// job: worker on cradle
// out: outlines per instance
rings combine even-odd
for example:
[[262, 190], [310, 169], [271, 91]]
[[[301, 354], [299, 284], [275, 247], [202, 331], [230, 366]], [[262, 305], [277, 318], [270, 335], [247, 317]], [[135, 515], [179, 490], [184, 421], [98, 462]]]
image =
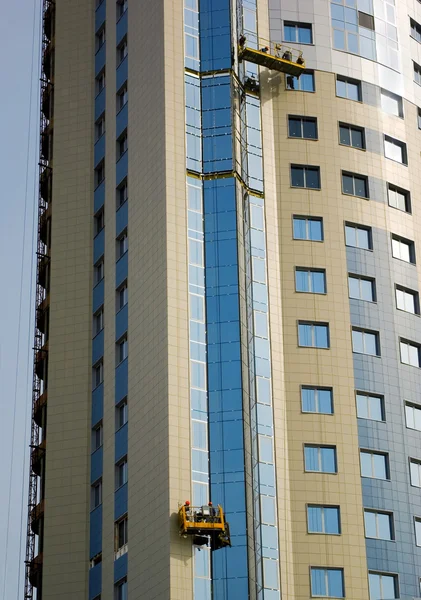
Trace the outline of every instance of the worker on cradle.
[[213, 523], [214, 522], [216, 521], [216, 516], [217, 512], [213, 505], [211, 501], [210, 500], [208, 504], [209, 510], [209, 522]]
[[186, 520], [191, 520], [189, 519], [190, 515], [190, 501], [188, 500], [187, 499], [184, 505], [185, 509]]

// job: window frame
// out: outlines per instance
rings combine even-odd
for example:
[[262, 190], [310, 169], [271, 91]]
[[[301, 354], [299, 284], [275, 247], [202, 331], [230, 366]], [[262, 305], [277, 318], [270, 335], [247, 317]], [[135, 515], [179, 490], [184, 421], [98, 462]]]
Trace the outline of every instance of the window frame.
[[[299, 320], [297, 323], [298, 335], [298, 347], [301, 348], [327, 349], [330, 349], [330, 330], [328, 322], [320, 321], [303, 321]], [[313, 342], [315, 339], [315, 327], [325, 327], [327, 335], [327, 346], [308, 345], [304, 345], [300, 344], [300, 325], [304, 325], [312, 327], [311, 337]]]
[[[373, 246], [372, 227], [349, 222], [345, 220], [344, 224], [345, 246], [349, 248], [355, 248], [361, 250], [373, 252]], [[370, 247], [366, 248], [361, 246], [354, 246], [347, 244], [347, 227], [351, 229], [352, 227], [356, 232], [355, 237], [358, 242], [358, 230], [365, 231], [367, 232], [367, 238], [369, 246]]]
[[124, 60], [128, 55], [128, 48], [127, 35], [125, 35], [118, 45], [116, 49], [117, 51], [117, 68], [119, 67]]
[[[306, 443], [303, 445], [304, 461], [304, 473], [317, 473], [330, 475], [334, 475], [338, 474], [338, 467], [337, 446], [330, 444], [322, 444]], [[335, 471], [322, 471], [322, 456], [321, 449], [328, 449], [333, 450], [334, 461]], [[318, 467], [320, 467], [320, 470], [311, 470], [307, 468], [306, 461], [306, 448], [313, 448], [317, 449], [317, 459]]]
[[[362, 85], [362, 81], [337, 74], [335, 82], [335, 91], [336, 97], [362, 103], [363, 102]], [[348, 85], [355, 85], [357, 89], [358, 93], [358, 99], [356, 100], [348, 96], [342, 96], [338, 95], [338, 89], [337, 82], [339, 81], [345, 83], [348, 89]]]
[[105, 113], [102, 113], [95, 123], [95, 143], [98, 142], [105, 133], [105, 126], [106, 124]]
[[[418, 316], [421, 314], [420, 307], [419, 292], [398, 284], [395, 284], [395, 291], [396, 309], [406, 313], [411, 314]], [[410, 311], [405, 309], [398, 306], [398, 300], [397, 293], [398, 291], [402, 292], [402, 293], [413, 297], [414, 311]]]
[[[348, 283], [349, 299], [358, 300], [366, 302], [377, 303], [376, 282], [375, 278], [368, 276], [352, 273], [348, 273]], [[351, 296], [350, 279], [358, 280], [358, 282], [365, 281], [371, 283], [371, 299], [369, 300], [361, 296], [361, 286], [360, 282], [359, 284], [360, 297]]]
[[[123, 516], [115, 521], [115, 551], [116, 553], [120, 551], [127, 546], [128, 542], [128, 517], [127, 513]], [[123, 524], [123, 540], [124, 540], [122, 544], [120, 544], [120, 525]]]
[[[128, 284], [126, 279], [116, 290], [116, 313], [117, 313], [125, 307], [128, 303]], [[121, 294], [123, 291], [123, 301], [125, 298], [125, 302], [121, 305]]]
[[[317, 504], [309, 503], [306, 506], [306, 514], [307, 530], [307, 534], [312, 535], [331, 535], [338, 536], [342, 535], [341, 518], [340, 505]], [[337, 509], [337, 514], [338, 532], [336, 533], [326, 532], [326, 528], [325, 509]], [[311, 508], [317, 508], [321, 509], [321, 513], [322, 531], [310, 531], [309, 510]]]
[[[320, 191], [322, 186], [321, 183], [321, 171], [320, 166], [312, 165], [295, 164], [291, 163], [290, 166], [290, 187], [294, 189], [304, 189]], [[303, 174], [304, 186], [299, 186], [293, 185], [293, 169], [303, 169]], [[318, 177], [318, 187], [309, 187], [305, 184], [307, 184], [307, 173], [310, 172], [317, 173]]]
[[[387, 541], [395, 541], [395, 530], [394, 526], [393, 511], [381, 510], [374, 508], [368, 508], [364, 507], [363, 510], [364, 525], [365, 539], [373, 539]], [[375, 537], [369, 536], [367, 534], [366, 522], [365, 517], [366, 513], [374, 514], [376, 517], [375, 521], [376, 529], [376, 533], [379, 533], [379, 525], [377, 515], [383, 515], [388, 516], [389, 520], [389, 526], [390, 536], [389, 538], [381, 537], [377, 534]]]
[[105, 67], [101, 69], [101, 71], [96, 75], [95, 80], [95, 96], [97, 97], [103, 91], [104, 91], [106, 84], [106, 80]]
[[[356, 409], [357, 419], [363, 419], [373, 421], [380, 423], [382, 422], [386, 422], [386, 413], [385, 408], [384, 395], [375, 393], [356, 390], [355, 395]], [[370, 404], [369, 400], [367, 400], [367, 413], [369, 416], [365, 417], [360, 415], [358, 409], [358, 397], [364, 397], [368, 399], [372, 398], [376, 398], [380, 400], [380, 405], [381, 419], [375, 419], [370, 416]]]
[[105, 43], [106, 41], [106, 36], [105, 23], [103, 23], [100, 28], [96, 31], [95, 36], [95, 49], [96, 47], [95, 53], [99, 52], [99, 51]]
[[[303, 45], [314, 45], [313, 30], [313, 24], [296, 21], [283, 20], [283, 41], [287, 43], [293, 43]], [[300, 35], [300, 29], [310, 31], [310, 35], [311, 41], [309, 42], [302, 41], [299, 39]], [[295, 40], [288, 40], [286, 34], [286, 27], [289, 27], [290, 29], [294, 29], [295, 37], [294, 35]]]
[[[341, 170], [341, 186], [342, 194], [345, 195], [364, 199], [369, 200], [370, 198], [369, 180], [368, 176], [344, 170]], [[363, 196], [355, 193], [356, 189], [355, 188], [355, 181], [356, 179], [364, 182], [365, 191], [365, 195]], [[352, 178], [353, 193], [348, 193], [350, 192], [345, 191], [344, 186], [344, 176]]]
[[[416, 265], [415, 245], [414, 241], [400, 236], [396, 234], [391, 233], [392, 254], [392, 258], [399, 260], [408, 264]], [[394, 249], [393, 242], [399, 242], [399, 244], [408, 246], [409, 261], [400, 257], [395, 255], [393, 249]], [[400, 256], [401, 254], [400, 250], [399, 252]]]
[[[311, 414], [330, 415], [334, 415], [334, 399], [333, 388], [328, 386], [322, 386], [300, 385], [300, 394], [301, 410], [302, 414]], [[318, 391], [330, 391], [331, 408], [332, 408], [331, 412], [323, 412], [319, 410], [313, 411], [304, 410], [303, 405], [303, 390], [310, 390], [314, 391], [314, 400], [315, 408], [319, 408], [320, 406], [319, 396]]]
[[[118, 431], [128, 423], [128, 407], [127, 396], [116, 405], [115, 429], [116, 433]], [[125, 420], [122, 424], [120, 417], [122, 414], [125, 419]]]
[[[410, 191], [406, 190], [405, 189], [390, 183], [387, 183], [387, 188], [388, 206], [394, 209], [407, 214], [412, 214], [411, 194]], [[394, 206], [394, 205], [390, 203], [390, 192], [397, 194], [404, 197], [405, 208], [404, 210], [398, 206]]]
[[[298, 115], [288, 114], [287, 117], [287, 127], [288, 133], [287, 137], [290, 139], [300, 139], [310, 141], [318, 141], [318, 121], [317, 117], [314, 117]], [[302, 134], [299, 136], [291, 135], [290, 128], [290, 120], [300, 121], [300, 130]], [[314, 123], [315, 129], [315, 137], [304, 137], [304, 123]]]
[[[421, 405], [413, 402], [407, 401], [405, 399], [404, 403], [405, 419], [406, 427], [407, 429], [411, 429], [413, 431], [420, 431], [421, 433], [421, 414], [420, 415], [420, 427], [419, 429], [415, 427], [415, 411], [419, 411], [421, 413], [421, 409]], [[412, 418], [414, 424], [414, 427], [409, 426], [408, 423], [409, 422], [408, 415], [408, 410], [406, 409], [412, 409], [414, 412], [414, 416], [413, 414]]]
[[[395, 599], [397, 599], [400, 597], [399, 588], [399, 581], [398, 574], [392, 573], [373, 570], [369, 570], [368, 572], [369, 578], [369, 595], [371, 595], [370, 592], [370, 575], [377, 575], [380, 577], [386, 576], [387, 577], [392, 577], [393, 579]], [[383, 588], [382, 583], [380, 583], [380, 587]], [[370, 597], [370, 600], [377, 600], [375, 599], [371, 599]], [[393, 599], [386, 599], [389, 600], [395, 600]]]
[[[361, 478], [373, 479], [383, 481], [390, 481], [391, 479], [390, 464], [389, 453], [381, 451], [365, 448], [360, 448], [359, 450], [360, 470]], [[384, 457], [385, 472], [386, 476], [385, 478], [381, 477], [376, 477], [374, 474], [370, 475], [363, 475], [362, 470], [361, 454], [368, 454], [372, 457], [376, 455]], [[371, 473], [375, 473], [373, 458], [371, 458]]]
[[117, 21], [123, 16], [128, 9], [128, 0], [116, 0]]
[[[102, 359], [95, 364], [94, 364], [92, 368], [93, 370], [93, 390], [97, 389], [104, 381], [104, 372], [103, 361]], [[100, 376], [99, 378], [99, 382], [97, 383], [98, 379], [97, 378], [97, 374], [98, 372]]]
[[101, 160], [96, 166], [94, 170], [95, 182], [95, 189], [99, 187], [105, 180], [105, 165], [104, 160]]
[[[102, 447], [103, 443], [103, 425], [101, 420], [99, 423], [92, 427], [91, 444], [91, 454], [92, 454]], [[99, 443], [97, 443], [98, 431], [99, 433]]]
[[[400, 336], [399, 341], [399, 347], [400, 361], [402, 365], [411, 366], [417, 368], [421, 368], [421, 345], [406, 338], [401, 338]], [[411, 347], [416, 349], [418, 358], [418, 364], [414, 364], [410, 362], [404, 362], [402, 358], [402, 344], [405, 344]], [[408, 359], [410, 356], [409, 349], [408, 351]]]
[[[389, 115], [396, 116], [399, 118], [404, 119], [403, 101], [402, 97], [384, 88], [380, 88], [380, 104], [382, 111]], [[382, 97], [387, 97], [392, 100], [396, 100], [398, 108], [398, 114], [385, 109], [384, 104], [382, 101]]]
[[116, 239], [117, 252], [116, 253], [117, 256], [116, 261], [117, 263], [128, 251], [128, 232], [126, 227], [119, 235]]
[[116, 367], [117, 367], [123, 363], [128, 357], [128, 341], [127, 334], [124, 334], [116, 343]]
[[117, 140], [117, 145], [116, 162], [117, 162], [125, 155], [128, 150], [128, 136], [127, 127], [121, 134]]
[[[417, 547], [421, 547], [421, 517], [417, 516], [414, 516], [414, 528], [415, 544]], [[417, 534], [417, 523], [419, 523], [420, 527], [419, 537]]]
[[[345, 598], [345, 586], [344, 569], [341, 567], [328, 567], [312, 565], [310, 567], [310, 598], [331, 598], [340, 599]], [[325, 585], [327, 594], [329, 594], [328, 583], [328, 571], [337, 571], [341, 572], [342, 586], [342, 596], [334, 595], [321, 595], [313, 593], [313, 579], [312, 574], [313, 570], [321, 570], [325, 571]]]
[[[115, 600], [127, 600], [127, 593], [128, 595], [127, 587], [128, 583], [127, 582], [127, 577], [124, 577], [114, 584], [115, 592]], [[123, 590], [123, 586], [126, 586], [126, 597], [124, 598], [122, 594], [119, 590]]]
[[[364, 328], [355, 326], [351, 326], [351, 330], [352, 348], [352, 352], [359, 355], [364, 356], [381, 357], [381, 352], [380, 335], [379, 331]], [[375, 338], [376, 350], [376, 354], [373, 354], [365, 352], [359, 352], [354, 349], [354, 344], [353, 333], [358, 332], [363, 334], [363, 339], [362, 337], [363, 345], [364, 350], [366, 347], [365, 339], [365, 335], [373, 335]]]
[[[101, 477], [91, 484], [91, 512], [98, 508], [102, 503], [103, 498], [102, 497], [102, 477]], [[97, 500], [97, 492], [98, 494], [98, 503]]]
[[[327, 294], [327, 289], [326, 268], [301, 267], [296, 266], [294, 269], [295, 281], [295, 292], [298, 293], [325, 295]], [[313, 273], [318, 273], [323, 275], [324, 291], [315, 291], [312, 289], [313, 285], [313, 281], [311, 275]], [[309, 284], [309, 290], [297, 290], [297, 273], [301, 273], [307, 273], [307, 281]]]
[[[115, 465], [115, 491], [119, 490], [122, 487], [127, 484], [128, 480], [128, 464], [127, 455], [118, 461]], [[122, 473], [122, 478], [119, 477]]]
[[410, 18], [410, 37], [419, 43], [421, 43], [421, 25], [417, 22], [412, 17], [408, 17]]
[[[408, 155], [407, 144], [404, 142], [386, 134], [385, 133], [383, 137], [384, 143], [384, 155], [386, 159], [391, 160], [395, 162], [404, 166], [408, 166]], [[386, 143], [392, 144], [393, 146], [400, 147], [402, 160], [398, 160], [392, 157], [387, 155], [387, 148]]]
[[94, 218], [94, 237], [95, 237], [104, 229], [105, 223], [105, 215], [104, 206], [103, 206], [95, 213]]
[[413, 80], [416, 84], [421, 86], [421, 65], [420, 65], [413, 60], [413, 66], [414, 78]]
[[[412, 487], [416, 487], [420, 489], [421, 489], [421, 460], [413, 457], [409, 457], [409, 466], [410, 484]], [[417, 465], [418, 475], [418, 479], [419, 485], [414, 484], [413, 481], [412, 477], [411, 464], [416, 465]]]
[[104, 256], [102, 256], [94, 265], [94, 287], [96, 286], [104, 280], [105, 273]]
[[[119, 210], [128, 200], [128, 184], [127, 177], [123, 179], [123, 180], [116, 188], [116, 210]], [[122, 202], [121, 199], [122, 196], [126, 196]]]
[[[307, 241], [311, 242], [324, 243], [324, 228], [323, 217], [315, 217], [303, 215], [292, 215], [292, 221], [293, 241]], [[295, 232], [294, 221], [305, 221], [305, 227], [306, 235], [310, 233], [310, 222], [312, 221], [319, 222], [321, 225], [320, 230], [321, 228], [321, 239], [314, 239], [310, 237], [302, 238], [295, 237]]]
[[[286, 91], [295, 91], [295, 92], [299, 91], [305, 93], [316, 93], [316, 84], [315, 71], [312, 69], [305, 69], [302, 73], [302, 75], [311, 75], [312, 81], [312, 89], [302, 89], [300, 86], [302, 82], [301, 76], [298, 78], [288, 74], [285, 78], [285, 87]], [[298, 85], [296, 88], [296, 83]]]
[[[365, 128], [363, 127], [339, 121], [338, 124], [339, 141], [339, 145], [363, 151], [366, 151], [366, 143]], [[359, 132], [361, 135], [361, 140], [362, 146], [357, 146], [352, 143], [352, 131]], [[349, 131], [350, 144], [347, 144], [341, 141], [341, 129], [345, 129], [345, 128]]]
[[[93, 325], [93, 338], [95, 338], [104, 328], [104, 308], [102, 305], [93, 315], [94, 324]], [[98, 329], [98, 317], [100, 320], [100, 326]]]
[[128, 102], [128, 85], [126, 80], [116, 93], [117, 100], [116, 104], [117, 110], [117, 114], [125, 107]]

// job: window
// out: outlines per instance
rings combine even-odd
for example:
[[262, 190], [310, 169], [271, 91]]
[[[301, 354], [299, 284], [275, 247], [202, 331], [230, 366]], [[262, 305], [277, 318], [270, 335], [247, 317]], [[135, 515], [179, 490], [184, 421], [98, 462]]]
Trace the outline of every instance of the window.
[[404, 340], [400, 340], [400, 348], [401, 362], [410, 366], [421, 367], [420, 356], [420, 345], [416, 344], [416, 343]]
[[341, 533], [340, 524], [340, 511], [339, 507], [329, 506], [309, 505], [307, 508], [307, 517], [308, 533], [316, 533], [337, 535]]
[[296, 22], [284, 21], [284, 41], [303, 44], [312, 44], [312, 25], [310, 24]]
[[349, 223], [345, 223], [345, 242], [347, 246], [359, 248], [368, 250], [372, 250], [373, 246], [372, 243], [372, 239], [371, 228], [359, 225]]
[[418, 129], [421, 129], [421, 109], [419, 108], [418, 107], [417, 113], [417, 117]]
[[121, 487], [127, 483], [128, 477], [128, 468], [127, 457], [126, 457], [117, 464], [116, 465], [116, 480], [115, 485], [116, 489], [120, 488]]
[[364, 509], [365, 537], [386, 540], [393, 540], [394, 538], [393, 522], [391, 513], [384, 512], [367, 509]]
[[99, 262], [94, 266], [94, 284], [97, 285], [104, 277], [104, 261], [102, 257]]
[[124, 59], [127, 56], [128, 52], [128, 48], [127, 39], [125, 38], [119, 45], [117, 48], [117, 65], [119, 65]]
[[296, 267], [296, 292], [303, 292], [325, 294], [326, 292], [326, 274], [324, 269], [309, 269]]
[[396, 285], [396, 297], [397, 309], [405, 311], [410, 313], [420, 315], [419, 296], [418, 292]]
[[389, 480], [389, 472], [388, 455], [384, 453], [370, 451], [368, 450], [361, 450], [360, 454], [361, 476], [364, 477], [381, 479], [385, 480]]
[[91, 486], [91, 510], [92, 510], [98, 507], [102, 502], [102, 482], [103, 481], [99, 480]]
[[291, 165], [291, 183], [292, 187], [308, 188], [313, 189], [320, 189], [320, 167], [306, 166], [295, 165]]
[[415, 487], [421, 487], [421, 461], [411, 458], [410, 461], [410, 475], [411, 485]]
[[128, 140], [127, 131], [126, 129], [122, 135], [121, 135], [117, 141], [117, 160], [122, 157], [125, 152], [127, 151], [128, 147]]
[[101, 423], [94, 428], [92, 430], [92, 435], [91, 444], [92, 452], [94, 452], [99, 449], [102, 445], [103, 441], [103, 428]]
[[339, 123], [339, 140], [340, 144], [353, 147], [359, 149], [365, 149], [365, 141], [364, 128], [359, 127], [346, 124], [342, 123]]
[[127, 338], [123, 338], [123, 339], [118, 342], [117, 341], [116, 347], [117, 345], [117, 352], [116, 359], [117, 365], [119, 364], [127, 358], [128, 354], [128, 342]]
[[102, 208], [95, 214], [94, 219], [94, 231], [95, 237], [104, 227], [104, 209]]
[[301, 391], [302, 412], [310, 413], [333, 414], [333, 392], [332, 388], [302, 386]]
[[400, 260], [414, 264], [415, 264], [415, 251], [414, 242], [398, 236], [392, 234], [392, 256]]
[[97, 76], [95, 82], [96, 91], [96, 95], [100, 94], [104, 89], [105, 87], [105, 72], [104, 70], [102, 71]]
[[417, 42], [421, 43], [421, 25], [418, 24], [414, 19], [410, 18], [410, 21], [411, 37], [414, 38]]
[[121, 309], [127, 304], [128, 300], [128, 291], [127, 282], [125, 282], [118, 288], [117, 293], [117, 311]]
[[394, 94], [384, 89], [381, 89], [381, 104], [382, 110], [390, 114], [403, 118], [403, 106], [402, 97]]
[[369, 572], [369, 586], [370, 600], [391, 600], [399, 598], [397, 576], [383, 573], [377, 573]]
[[419, 85], [421, 85], [421, 66], [414, 61], [413, 60], [414, 77], [414, 81]]
[[93, 368], [93, 378], [94, 388], [98, 387], [99, 385], [103, 383], [103, 364], [104, 363], [100, 362]]
[[344, 582], [343, 569], [337, 568], [329, 568], [311, 567], [311, 597], [319, 597], [344, 598]]
[[128, 0], [117, 0], [116, 6], [117, 8], [117, 19], [119, 18], [127, 11], [128, 7]]
[[388, 183], [388, 204], [392, 207], [402, 211], [410, 213], [411, 211], [410, 192], [398, 187]]
[[383, 396], [372, 395], [372, 394], [361, 392], [356, 392], [357, 417], [367, 419], [379, 421], [385, 421], [384, 399]]
[[119, 403], [116, 407], [116, 430], [120, 429], [122, 427], [127, 423], [128, 419], [128, 410], [127, 399], [124, 399], [123, 401]]
[[125, 579], [124, 581], [117, 583], [115, 587], [116, 591], [116, 599], [114, 600], [128, 600], [128, 587], [127, 582]]
[[298, 322], [298, 334], [299, 346], [304, 347], [329, 348], [329, 325], [325, 323]]
[[288, 115], [288, 136], [292, 138], [298, 138], [314, 140], [318, 140], [317, 123], [317, 119], [313, 117], [306, 117], [294, 116]]
[[128, 238], [127, 231], [125, 231], [117, 240], [117, 260], [118, 260], [127, 252], [128, 248]]
[[115, 523], [116, 527], [116, 543], [115, 547], [117, 551], [127, 544], [128, 539], [127, 530], [128, 521], [127, 516]]
[[116, 104], [117, 108], [117, 112], [118, 112], [124, 107], [128, 100], [128, 93], [127, 84], [125, 84], [117, 93], [117, 100]]
[[297, 240], [319, 241], [323, 241], [323, 222], [322, 218], [314, 217], [309, 217], [293, 216], [293, 238]]
[[365, 176], [354, 174], [352, 173], [342, 172], [342, 193], [365, 198], [369, 198], [368, 182], [368, 178]]
[[127, 180], [124, 180], [119, 186], [116, 191], [117, 209], [128, 200], [128, 189]]
[[96, 34], [96, 51], [97, 51], [102, 47], [105, 42], [105, 27], [102, 27]]
[[386, 135], [384, 136], [385, 154], [386, 158], [396, 161], [405, 165], [408, 165], [406, 144], [396, 139]]
[[408, 428], [416, 430], [421, 431], [421, 406], [412, 404], [407, 402], [405, 404], [406, 426]]
[[104, 135], [105, 131], [105, 116], [104, 114], [99, 117], [95, 124], [95, 139], [96, 141]]
[[375, 287], [375, 280], [371, 278], [359, 276], [360, 275], [348, 275], [349, 293], [349, 297], [355, 299], [373, 302], [377, 301], [376, 300]]
[[345, 98], [356, 101], [362, 101], [361, 82], [357, 80], [352, 79], [340, 76], [337, 76], [336, 83], [336, 95], [339, 97]]
[[333, 473], [337, 473], [336, 447], [332, 446], [325, 446], [305, 445], [304, 449], [305, 465], [305, 471], [310, 472]]
[[101, 309], [94, 314], [94, 336], [101, 332], [104, 326], [104, 312], [102, 307]]
[[421, 546], [421, 518], [417, 517], [416, 516], [414, 520], [415, 528], [415, 534], [416, 544], [417, 546]]
[[356, 328], [352, 328], [352, 340], [353, 352], [357, 353], [370, 355], [375, 356], [380, 356], [380, 349], [379, 336], [378, 332], [366, 330]]
[[105, 177], [105, 167], [103, 162], [101, 162], [95, 169], [95, 185], [96, 187], [100, 185], [103, 181]]
[[286, 80], [286, 86], [287, 90], [293, 90], [307, 92], [315, 92], [315, 84], [314, 71], [310, 70], [306, 70], [301, 74], [299, 78], [291, 75], [287, 75]]

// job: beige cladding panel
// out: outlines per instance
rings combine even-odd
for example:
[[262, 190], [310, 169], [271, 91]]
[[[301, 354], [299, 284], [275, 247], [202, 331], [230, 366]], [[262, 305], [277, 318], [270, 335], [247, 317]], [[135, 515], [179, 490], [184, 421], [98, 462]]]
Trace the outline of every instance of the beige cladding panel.
[[91, 373], [92, 206], [93, 90], [93, 62], [89, 57], [93, 56], [93, 9], [85, 0], [70, 2], [56, 0], [55, 100], [51, 264], [51, 302], [50, 311], [48, 410], [45, 499], [43, 600], [85, 600], [88, 596], [89, 505]]
[[[357, 423], [355, 407], [354, 382], [344, 230], [344, 220], [390, 229], [388, 207], [383, 204], [342, 195], [340, 169], [380, 177], [408, 188], [407, 175], [380, 155], [338, 146], [338, 120], [383, 131], [392, 126], [391, 118], [381, 114], [373, 107], [336, 98], [333, 74], [316, 72], [316, 94], [286, 91], [282, 80], [267, 86], [263, 106], [269, 277], [270, 291], [274, 398], [280, 534], [282, 590], [285, 600], [304, 600], [310, 596], [310, 566], [344, 567], [346, 598], [357, 600], [368, 597], [367, 570], [363, 518]], [[342, 533], [339, 537], [307, 534], [306, 507], [308, 503], [340, 505]], [[331, 444], [337, 447], [338, 475], [304, 474], [304, 443]], [[333, 386], [335, 415], [302, 414], [301, 410], [300, 385]], [[331, 350], [298, 348], [297, 320], [330, 322]], [[327, 273], [327, 296], [295, 293], [295, 266], [325, 268]], [[292, 214], [322, 216], [324, 221], [324, 243], [292, 241]], [[322, 191], [293, 190], [290, 185], [290, 163], [321, 166]], [[287, 138], [287, 114], [313, 116], [318, 118], [319, 142]], [[412, 227], [403, 216], [396, 225], [398, 232], [413, 239]], [[404, 125], [393, 120], [393, 128], [398, 138], [405, 139]]]
[[160, 0], [153, 3], [140, 2], [130, 6], [129, 35], [129, 275], [129, 451], [129, 597], [135, 600], [187, 600], [192, 597], [192, 576], [191, 543], [178, 537], [176, 512], [179, 503], [190, 496], [190, 455], [187, 284], [187, 253], [184, 122], [183, 1]]

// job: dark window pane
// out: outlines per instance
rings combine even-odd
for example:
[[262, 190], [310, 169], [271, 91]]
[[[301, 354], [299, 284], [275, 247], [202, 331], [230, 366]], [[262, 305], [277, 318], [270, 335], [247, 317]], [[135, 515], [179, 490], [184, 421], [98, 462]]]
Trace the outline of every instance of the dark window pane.
[[363, 148], [363, 134], [361, 130], [355, 129], [351, 129], [352, 146], [358, 148]]
[[302, 137], [301, 124], [302, 122], [300, 118], [296, 118], [290, 117], [289, 120], [289, 136], [292, 137]]
[[343, 188], [343, 192], [349, 194], [354, 194], [353, 181], [353, 177], [345, 174], [342, 176]]
[[307, 119], [303, 119], [303, 137], [307, 139], [317, 139], [317, 130], [316, 121]]
[[307, 169], [306, 172], [306, 187], [309, 188], [320, 188], [320, 176], [319, 169], [313, 168], [315, 169]]
[[361, 197], [367, 197], [367, 189], [366, 180], [361, 178], [354, 178], [355, 191], [355, 195]]
[[301, 167], [291, 167], [291, 182], [292, 186], [297, 187], [304, 187], [304, 169]]
[[298, 42], [300, 43], [307, 44], [311, 44], [312, 42], [312, 30], [310, 25], [306, 25], [308, 26], [299, 26], [298, 29]]
[[344, 126], [340, 126], [340, 142], [341, 144], [350, 145], [350, 132], [349, 128]]

